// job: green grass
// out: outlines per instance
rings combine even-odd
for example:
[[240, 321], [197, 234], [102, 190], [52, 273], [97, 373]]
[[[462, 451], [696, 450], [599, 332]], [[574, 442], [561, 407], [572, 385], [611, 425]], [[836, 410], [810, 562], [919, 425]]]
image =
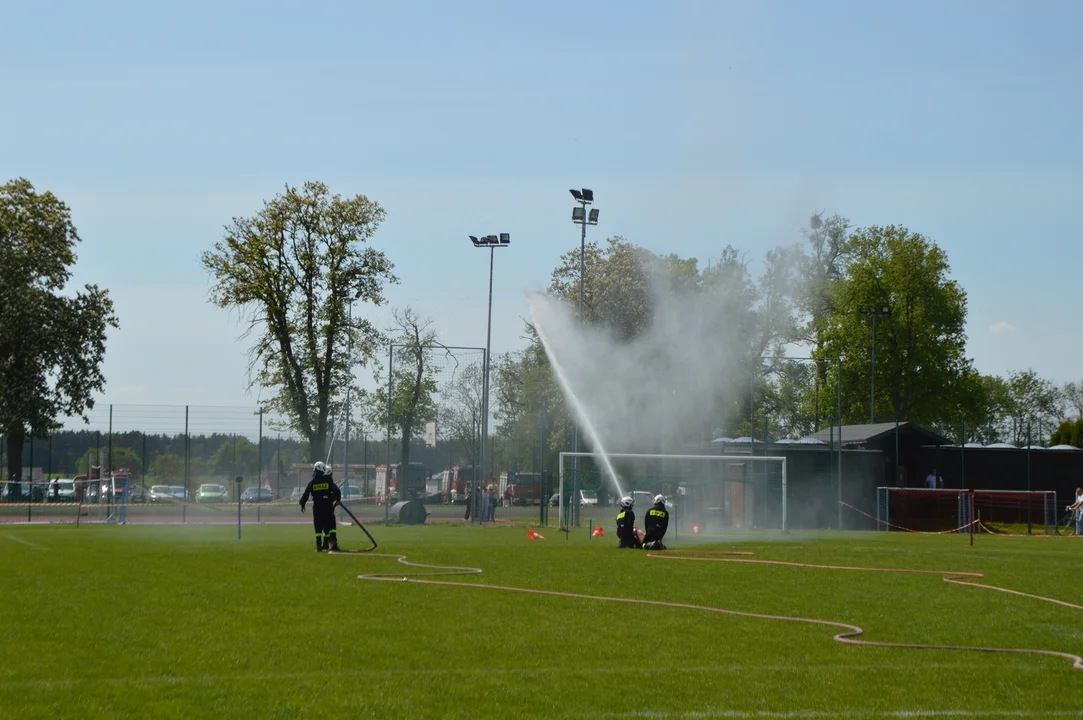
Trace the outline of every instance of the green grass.
[[[712, 614], [703, 611], [415, 583], [359, 581], [362, 572], [417, 572], [388, 557], [315, 555], [310, 526], [248, 526], [240, 543], [230, 526], [21, 526], [0, 524], [0, 718], [232, 718], [375, 717], [381, 718], [896, 717], [954, 712], [954, 717], [1049, 717], [1079, 713], [1083, 705], [1083, 674], [1063, 659], [1024, 655], [850, 647], [834, 643], [831, 628]], [[874, 641], [1031, 648], [1083, 653], [1083, 611], [987, 590], [950, 585], [935, 575], [868, 573], [729, 563], [669, 561], [615, 548], [614, 538], [588, 540], [585, 528], [569, 538], [550, 528], [545, 541], [527, 541], [524, 528], [454, 526], [373, 527], [381, 552], [402, 553], [414, 562], [481, 567], [485, 573], [447, 580], [675, 602], [854, 623]], [[700, 547], [752, 550], [758, 558], [813, 563], [983, 572], [987, 583], [1083, 604], [1080, 573], [1083, 542], [1061, 538], [978, 537], [972, 549], [966, 537], [860, 533], [778, 535], [754, 532]], [[363, 547], [359, 530], [343, 528], [343, 546]]]

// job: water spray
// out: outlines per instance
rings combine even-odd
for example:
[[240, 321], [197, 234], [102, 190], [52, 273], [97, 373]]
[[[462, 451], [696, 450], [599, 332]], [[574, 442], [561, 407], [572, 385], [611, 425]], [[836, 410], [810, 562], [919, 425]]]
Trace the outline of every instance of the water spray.
[[528, 302], [535, 328], [553, 368], [559, 384], [565, 396], [571, 404], [577, 418], [590, 440], [596, 456], [600, 458], [605, 471], [611, 480], [619, 496], [623, 497], [624, 493], [614, 467], [595, 428], [578, 397], [570, 385], [565, 371], [548, 340], [543, 324], [539, 321], [538, 312], [538, 301], [541, 296], [535, 294], [528, 297]]

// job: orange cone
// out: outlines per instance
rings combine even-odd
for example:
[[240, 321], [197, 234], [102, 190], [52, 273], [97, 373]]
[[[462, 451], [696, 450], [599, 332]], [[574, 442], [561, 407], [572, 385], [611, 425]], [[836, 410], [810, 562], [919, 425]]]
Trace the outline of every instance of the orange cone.
[[591, 536], [594, 537], [604, 537], [604, 529], [600, 526], [598, 526], [593, 529]]
[[527, 539], [530, 540], [535, 539], [535, 538], [537, 534], [533, 528], [531, 528], [530, 530], [529, 528], [527, 535]]
[[534, 539], [539, 540], [544, 540], [545, 538], [544, 536], [538, 533], [536, 533], [535, 532]]

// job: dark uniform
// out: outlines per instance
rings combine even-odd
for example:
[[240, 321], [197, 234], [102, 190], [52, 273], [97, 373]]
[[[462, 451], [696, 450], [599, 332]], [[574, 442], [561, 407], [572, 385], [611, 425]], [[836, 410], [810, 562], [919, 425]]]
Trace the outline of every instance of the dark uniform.
[[326, 549], [338, 551], [334, 508], [341, 500], [341, 491], [334, 482], [330, 473], [324, 473], [315, 471], [300, 500], [300, 505], [303, 513], [310, 495], [313, 501], [313, 522], [316, 534], [316, 552]]
[[647, 549], [666, 550], [662, 540], [668, 528], [669, 515], [664, 502], [656, 502], [647, 513], [645, 520], [645, 535], [643, 539], [643, 546]]
[[621, 507], [616, 519], [617, 525], [617, 534], [619, 541], [618, 548], [641, 548], [641, 542], [635, 530], [635, 514], [631, 508]]

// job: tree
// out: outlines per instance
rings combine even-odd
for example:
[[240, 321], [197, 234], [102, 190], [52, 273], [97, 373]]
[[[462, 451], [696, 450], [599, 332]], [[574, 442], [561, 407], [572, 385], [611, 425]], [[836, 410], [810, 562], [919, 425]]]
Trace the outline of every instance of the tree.
[[1040, 443], [1047, 430], [1051, 431], [1063, 417], [1060, 390], [1050, 381], [1039, 377], [1032, 368], [1025, 371], [1012, 371], [1007, 380], [1007, 415], [1011, 420], [1013, 441], [1017, 444], [1028, 442], [1028, 436], [1031, 443]]
[[176, 485], [184, 481], [184, 460], [179, 456], [172, 453], [165, 453], [156, 457], [151, 463], [147, 474], [152, 482], [158, 484]]
[[420, 318], [412, 308], [408, 307], [403, 310], [395, 310], [393, 314], [395, 325], [392, 329], [394, 349], [392, 357], [391, 388], [388, 387], [388, 379], [378, 364], [373, 377], [377, 383], [383, 382], [371, 396], [370, 419], [374, 424], [388, 424], [388, 397], [391, 396], [390, 431], [398, 433], [402, 439], [400, 466], [405, 469], [410, 460], [410, 438], [422, 432], [426, 423], [436, 419], [437, 411], [434, 396], [438, 389], [432, 364], [428, 361], [431, 353], [441, 347], [431, 326], [431, 320]]
[[244, 436], [233, 436], [219, 447], [211, 457], [211, 469], [219, 477], [226, 478], [230, 481], [239, 476], [258, 481], [259, 463], [257, 445]]
[[1083, 382], [1070, 381], [1062, 385], [1061, 394], [1066, 409], [1076, 414], [1078, 418], [1083, 418]]
[[834, 311], [825, 321], [823, 347], [813, 353], [825, 357], [843, 356], [843, 420], [858, 421], [868, 417], [872, 345], [870, 322], [857, 312], [859, 306], [890, 307], [891, 314], [877, 318], [876, 339], [876, 406], [879, 417], [930, 424], [940, 420], [953, 421], [978, 410], [970, 405], [975, 399], [965, 379], [974, 372], [965, 353], [966, 294], [955, 280], [950, 279], [946, 253], [926, 237], [897, 226], [881, 227], [873, 226], [852, 232], [845, 244], [844, 275], [831, 285], [831, 300]]
[[1056, 430], [1050, 435], [1049, 445], [1056, 445], [1061, 444], [1070, 445], [1077, 448], [1083, 448], [1083, 417], [1075, 419], [1075, 421], [1067, 420], [1062, 421]]
[[[128, 471], [137, 475], [142, 472], [142, 463], [138, 454], [131, 448], [119, 446], [115, 446], [110, 449], [103, 445], [100, 450], [100, 458], [96, 454], [95, 467], [101, 467], [102, 476], [106, 476], [110, 472]], [[96, 451], [88, 450], [76, 462], [76, 469], [78, 473], [84, 475], [88, 473], [90, 455]]]
[[323, 459], [328, 436], [345, 388], [353, 382], [353, 369], [368, 363], [381, 335], [370, 322], [353, 313], [351, 327], [346, 310], [353, 299], [379, 306], [384, 302], [384, 285], [398, 282], [384, 253], [361, 246], [371, 238], [386, 215], [381, 207], [363, 195], [350, 198], [332, 195], [323, 183], [307, 182], [299, 189], [289, 186], [251, 218], [235, 218], [226, 226], [224, 239], [202, 254], [202, 262], [215, 278], [210, 299], [221, 308], [239, 310], [250, 321], [245, 335], [254, 334], [257, 340], [251, 350], [252, 384], [275, 390], [265, 407], [284, 413], [292, 427], [307, 437], [313, 456]]
[[92, 394], [104, 388], [105, 381], [100, 369], [105, 354], [106, 330], [119, 327], [108, 292], [89, 284], [71, 294], [65, 291], [76, 259], [75, 246], [80, 240], [68, 207], [50, 192], [38, 193], [29, 181], [20, 178], [0, 186], [0, 377], [0, 428], [8, 440], [8, 476], [21, 476], [23, 445], [28, 437], [42, 438], [61, 427], [58, 417], [84, 414], [93, 404]]
[[439, 419], [446, 438], [462, 447], [468, 464], [473, 466], [479, 464], [480, 440], [483, 429], [482, 423], [483, 413], [483, 367], [477, 363], [472, 363], [459, 372], [447, 392], [447, 400], [440, 406]]

